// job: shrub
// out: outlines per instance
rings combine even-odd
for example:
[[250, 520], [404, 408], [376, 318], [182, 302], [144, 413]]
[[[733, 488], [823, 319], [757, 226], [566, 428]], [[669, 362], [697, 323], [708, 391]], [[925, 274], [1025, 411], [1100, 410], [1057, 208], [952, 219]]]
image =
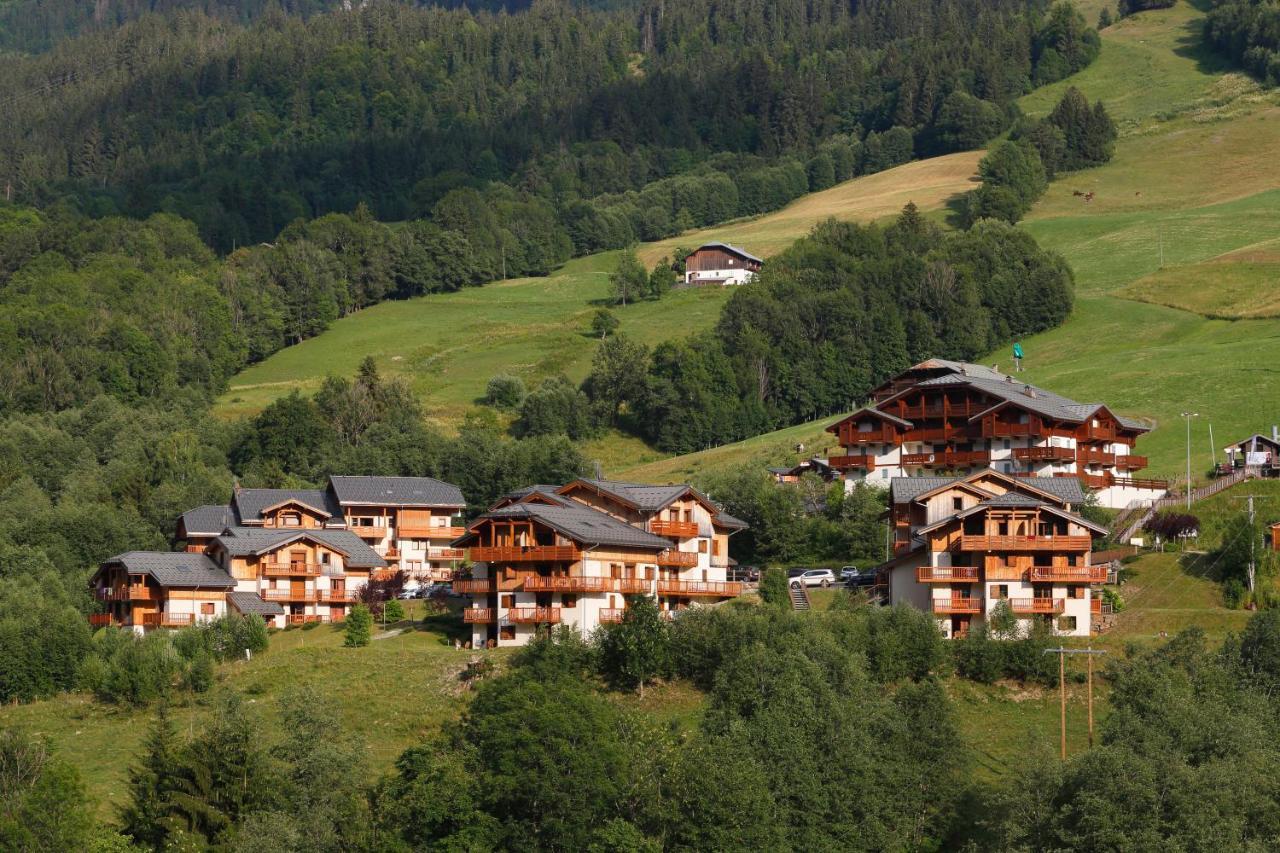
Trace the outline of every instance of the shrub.
[[384, 620], [393, 622], [405, 619], [405, 612], [404, 607], [401, 601], [397, 599], [391, 599], [385, 603], [383, 611]]
[[515, 410], [520, 406], [526, 395], [526, 388], [524, 383], [520, 378], [504, 374], [500, 374], [491, 378], [488, 382], [484, 399], [485, 403], [496, 408], [507, 410]]
[[344, 646], [349, 647], [362, 647], [370, 644], [372, 637], [372, 629], [373, 619], [368, 607], [363, 604], [355, 604], [351, 609], [346, 620]]
[[189, 662], [183, 676], [183, 686], [194, 693], [205, 693], [213, 686], [215, 675], [214, 656], [207, 652], [201, 651]]
[[763, 572], [759, 586], [759, 594], [762, 600], [769, 604], [777, 606], [788, 606], [790, 602], [786, 573], [782, 568], [768, 568]]

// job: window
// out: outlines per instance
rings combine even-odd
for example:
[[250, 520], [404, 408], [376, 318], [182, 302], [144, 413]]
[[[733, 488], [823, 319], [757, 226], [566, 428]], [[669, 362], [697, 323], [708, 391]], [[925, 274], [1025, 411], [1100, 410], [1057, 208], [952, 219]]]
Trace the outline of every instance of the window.
[[991, 587], [991, 594], [993, 598], [1000, 600], [1009, 598], [1008, 584], [999, 584]]
[[1068, 588], [1069, 596], [1074, 599], [1081, 599], [1085, 598], [1085, 587], [1077, 585]]
[[577, 600], [578, 596], [575, 594], [564, 594], [562, 597], [561, 606], [565, 608], [576, 608]]
[[1011, 448], [1011, 440], [1006, 437], [1003, 441], [1003, 449], [1008, 450]]
[[319, 556], [320, 564], [325, 565], [329, 565], [330, 561], [330, 554], [327, 552], [321, 552]]
[[284, 513], [280, 515], [282, 525], [288, 527], [297, 527], [301, 525], [299, 513]]
[[958, 496], [952, 497], [952, 503], [953, 509], [958, 511], [963, 509], [963, 498]]
[[514, 594], [502, 594], [500, 605], [504, 608], [511, 608], [515, 606], [515, 598]]
[[1077, 617], [1073, 616], [1060, 616], [1057, 620], [1057, 629], [1060, 631], [1075, 631], [1077, 628]]
[[499, 638], [503, 640], [515, 640], [515, 629], [513, 625], [502, 625], [500, 627]]
[[707, 541], [704, 539], [700, 539], [698, 545], [699, 543], [699, 553], [707, 553]]
[[215, 606], [212, 602], [201, 603], [201, 614], [206, 615], [213, 615], [215, 611]]

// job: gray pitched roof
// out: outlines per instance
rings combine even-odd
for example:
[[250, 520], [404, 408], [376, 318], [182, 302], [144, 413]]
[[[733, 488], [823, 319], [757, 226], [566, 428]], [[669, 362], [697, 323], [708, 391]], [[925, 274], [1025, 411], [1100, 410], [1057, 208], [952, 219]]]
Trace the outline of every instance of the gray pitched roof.
[[1043, 476], [1039, 477], [1016, 478], [1031, 487], [1053, 495], [1072, 505], [1079, 505], [1084, 503], [1086, 499], [1080, 479], [1073, 477], [1054, 477]]
[[[892, 503], [906, 503], [925, 493], [954, 483], [968, 480], [982, 474], [991, 473], [999, 474], [1017, 483], [1055, 496], [1069, 504], [1080, 505], [1085, 502], [1085, 495], [1079, 479], [1075, 477], [1021, 477], [1013, 478], [994, 469], [983, 469], [963, 476], [945, 477], [924, 476], [920, 477], [898, 477], [890, 479], [890, 494]], [[976, 484], [972, 484], [977, 488], [982, 489]]]
[[418, 507], [463, 508], [467, 503], [460, 489], [456, 486], [431, 477], [365, 476], [335, 476], [329, 478], [331, 490], [341, 505], [362, 505], [367, 504]]
[[233, 504], [237, 514], [236, 523], [241, 524], [248, 522], [261, 520], [263, 510], [288, 501], [294, 501], [328, 514], [334, 518], [341, 518], [343, 514], [341, 508], [327, 491], [315, 489], [240, 489], [233, 497]]
[[[484, 514], [481, 519], [529, 519], [543, 523], [570, 539], [584, 545], [605, 545], [660, 550], [672, 547], [671, 541], [631, 526], [601, 511], [579, 504], [557, 506], [538, 503], [517, 503]], [[458, 541], [469, 540], [469, 535]]]
[[226, 528], [235, 524], [235, 515], [230, 505], [203, 505], [184, 512], [180, 517], [181, 523], [187, 535], [216, 535], [222, 532]]
[[504, 495], [497, 503], [512, 503], [522, 501], [535, 494], [539, 496], [563, 505], [570, 505], [574, 503], [571, 499], [559, 494], [559, 486], [543, 484], [537, 484], [524, 488], [515, 490]]
[[146, 574], [154, 578], [159, 585], [166, 587], [232, 588], [236, 583], [228, 573], [203, 553], [131, 551], [114, 556], [103, 562], [103, 566], [119, 564], [130, 574]]
[[238, 612], [245, 615], [275, 616], [284, 614], [283, 607], [278, 603], [264, 601], [257, 593], [244, 591], [229, 592], [226, 599]]
[[634, 505], [642, 512], [651, 512], [660, 510], [690, 491], [690, 487], [686, 484], [660, 486], [609, 480], [583, 478], [574, 482], [586, 483], [594, 488]]
[[716, 248], [723, 249], [746, 259], [750, 260], [763, 264], [763, 260], [734, 245], [717, 241], [713, 241], [703, 244], [693, 251], [695, 252], [699, 249], [708, 248]]
[[1000, 507], [1013, 507], [1026, 506], [1033, 507], [1048, 504], [1033, 497], [1014, 492], [1008, 492], [981, 501], [980, 505]]
[[958, 519], [962, 519], [994, 507], [1036, 507], [1074, 522], [1104, 536], [1108, 532], [1105, 528], [1067, 511], [1058, 506], [1026, 496], [1008, 493], [984, 500], [973, 506], [940, 519], [919, 529], [917, 535], [936, 529]]
[[354, 568], [371, 567], [385, 567], [388, 563], [359, 537], [349, 530], [327, 529], [233, 527], [213, 540], [233, 556], [244, 556], [255, 555], [275, 550], [294, 541], [302, 539], [310, 539], [342, 554], [346, 565]]
[[713, 524], [718, 526], [739, 529], [746, 529], [750, 526], [746, 522], [722, 510], [713, 517]]
[[[1005, 402], [1012, 403], [1050, 419], [1078, 422], [1085, 421], [1100, 409], [1107, 408], [1103, 403], [1081, 403], [1051, 391], [1019, 381], [1014, 378], [977, 365], [964, 365], [972, 370], [967, 373], [952, 373], [920, 381], [915, 387], [933, 388], [967, 386], [980, 390]], [[1140, 420], [1116, 415], [1117, 421], [1127, 428], [1147, 431], [1151, 426]], [[972, 420], [979, 418], [985, 413], [978, 413]]]
[[890, 479], [890, 498], [892, 503], [906, 503], [924, 493], [963, 479], [962, 477], [947, 477], [924, 476], [920, 477], [895, 477]]

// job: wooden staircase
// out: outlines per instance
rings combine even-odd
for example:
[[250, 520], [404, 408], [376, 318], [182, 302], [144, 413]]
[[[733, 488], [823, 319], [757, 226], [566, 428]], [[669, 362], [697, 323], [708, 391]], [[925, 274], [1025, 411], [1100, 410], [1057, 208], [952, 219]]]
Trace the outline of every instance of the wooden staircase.
[[[1186, 494], [1179, 497], [1168, 497], [1153, 501], [1143, 509], [1141, 505], [1135, 507], [1136, 502], [1130, 504], [1117, 518], [1113, 528], [1121, 530], [1116, 542], [1124, 543], [1137, 533], [1147, 521], [1162, 509], [1186, 506]], [[1217, 478], [1200, 488], [1192, 490], [1191, 499], [1193, 503], [1203, 500], [1243, 481], [1260, 476], [1258, 470], [1252, 467], [1244, 467], [1226, 476]]]
[[796, 587], [790, 587], [789, 592], [792, 604], [793, 610], [800, 611], [807, 611], [811, 609], [811, 604], [807, 589], [803, 585]]

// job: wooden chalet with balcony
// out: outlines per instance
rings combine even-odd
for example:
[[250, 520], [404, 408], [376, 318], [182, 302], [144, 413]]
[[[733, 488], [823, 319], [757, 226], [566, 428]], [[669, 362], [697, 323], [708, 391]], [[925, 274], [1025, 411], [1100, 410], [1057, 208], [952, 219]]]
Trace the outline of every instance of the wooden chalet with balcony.
[[890, 518], [896, 556], [881, 566], [881, 581], [890, 603], [908, 603], [935, 614], [946, 637], [961, 636], [1004, 602], [1024, 632], [1033, 618], [1047, 622], [1058, 635], [1087, 636], [1092, 632], [1092, 615], [1098, 612], [1097, 588], [1107, 581], [1107, 565], [1090, 565], [1093, 541], [1107, 531], [1073, 512], [1085, 498], [1077, 480], [1018, 478], [987, 470], [958, 478], [895, 478], [890, 485]]
[[1133, 500], [1159, 497], [1167, 490], [1167, 482], [1136, 476], [1147, 464], [1147, 457], [1133, 453], [1137, 439], [1151, 429], [1146, 423], [1116, 414], [1103, 403], [1079, 403], [983, 366], [935, 359], [920, 363], [873, 390], [871, 403], [829, 427], [845, 451], [828, 457], [827, 464], [841, 471], [847, 483], [913, 476], [933, 476], [991, 469], [1022, 477], [1074, 478], [1096, 492], [1100, 505], [1121, 508]]
[[763, 266], [763, 260], [735, 246], [718, 241], [702, 245], [684, 257], [685, 270], [684, 281], [685, 286], [706, 286], [711, 285], [724, 286], [745, 284], [751, 281]]
[[103, 612], [92, 614], [89, 621], [96, 627], [111, 626], [141, 629], [159, 627], [181, 627], [218, 618], [226, 613], [226, 594], [235, 587], [235, 581], [225, 569], [203, 554], [176, 552], [149, 552], [133, 551], [118, 555], [103, 562], [89, 581], [94, 597], [103, 604]]
[[690, 606], [732, 598], [741, 593], [741, 585], [727, 580], [729, 536], [745, 526], [688, 486], [653, 486], [580, 478], [562, 487], [536, 486], [508, 495], [473, 523], [455, 545], [468, 548], [476, 567], [471, 578], [455, 580], [454, 591], [473, 596], [473, 605], [464, 611], [464, 620], [472, 625], [474, 645], [517, 645], [528, 641], [540, 627], [568, 623], [587, 634], [603, 623], [619, 621], [625, 611], [627, 595], [654, 595], [663, 614], [671, 616]]

